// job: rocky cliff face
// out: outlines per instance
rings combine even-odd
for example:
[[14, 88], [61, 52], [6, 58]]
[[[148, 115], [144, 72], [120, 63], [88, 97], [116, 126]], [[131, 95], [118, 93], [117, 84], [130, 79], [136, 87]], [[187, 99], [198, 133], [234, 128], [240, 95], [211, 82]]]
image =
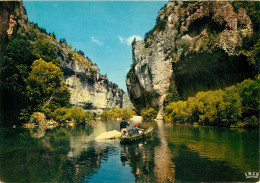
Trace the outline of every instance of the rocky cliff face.
[[8, 41], [13, 35], [15, 35], [18, 29], [20, 23], [26, 23], [23, 21], [27, 21], [27, 16], [26, 12], [22, 3], [17, 1], [1, 1], [0, 4], [0, 67], [2, 66], [3, 60], [4, 55]]
[[75, 51], [68, 47], [63, 44], [58, 44], [53, 42], [58, 52], [57, 57], [60, 60], [62, 69], [64, 73], [64, 80], [67, 86], [71, 93], [70, 103], [74, 105], [82, 107], [86, 109], [97, 109], [114, 108], [116, 107], [121, 108], [123, 104], [123, 96], [124, 92], [116, 84], [109, 81], [106, 76], [100, 74], [99, 68], [87, 57]]
[[127, 76], [126, 83], [130, 98], [135, 107], [139, 110], [143, 108], [154, 107], [159, 107], [159, 112], [157, 118], [161, 119], [163, 111], [163, 105], [165, 98], [169, 92], [171, 90], [184, 99], [195, 94], [199, 91], [205, 91], [211, 89], [222, 88], [243, 80], [254, 75], [256, 70], [249, 60], [248, 56], [249, 51], [243, 47], [246, 39], [251, 37], [253, 33], [253, 25], [245, 10], [241, 8], [236, 12], [230, 2], [211, 2], [203, 1], [201, 2], [169, 2], [159, 13], [155, 27], [147, 34], [144, 40], [133, 43], [133, 65]]
[[110, 82], [105, 76], [101, 75], [99, 70], [97, 66], [93, 65], [89, 59], [81, 57], [81, 61], [77, 60], [78, 59], [72, 60], [66, 59], [66, 55], [61, 50], [60, 54], [62, 54], [64, 59], [62, 63], [62, 67], [64, 72], [64, 79], [71, 93], [70, 103], [74, 105], [80, 106], [86, 109], [99, 108], [97, 109], [114, 108], [116, 107], [121, 108], [123, 104], [123, 96], [124, 92], [114, 83]]
[[124, 92], [116, 84], [109, 81], [106, 76], [100, 74], [99, 68], [88, 58], [72, 49], [64, 44], [59, 44], [55, 41], [51, 41], [51, 44], [55, 45], [57, 52], [57, 59], [60, 60], [61, 66], [64, 73], [64, 81], [69, 89], [71, 94], [70, 103], [73, 105], [82, 107], [86, 109], [97, 109], [116, 108], [121, 108], [123, 104], [123, 96]]
[[34, 25], [28, 22], [27, 18], [26, 11], [21, 1], [10, 1], [8, 2], [0, 2], [0, 52], [1, 66], [3, 59], [4, 53], [9, 40], [13, 36], [15, 39], [15, 34], [18, 33], [26, 37], [30, 37], [32, 43], [42, 45], [42, 44], [47, 45], [51, 48], [56, 55], [56, 59], [60, 62], [61, 67], [64, 73], [64, 81], [67, 85], [71, 93], [71, 99], [70, 97], [71, 104], [88, 109], [98, 108], [99, 109], [119, 107], [122, 107], [124, 92], [116, 84], [109, 81], [105, 76], [101, 75], [97, 66], [87, 57], [85, 57], [83, 53], [77, 52], [68, 46], [66, 42], [57, 41], [53, 35], [47, 34], [45, 29], [39, 28], [37, 24]]

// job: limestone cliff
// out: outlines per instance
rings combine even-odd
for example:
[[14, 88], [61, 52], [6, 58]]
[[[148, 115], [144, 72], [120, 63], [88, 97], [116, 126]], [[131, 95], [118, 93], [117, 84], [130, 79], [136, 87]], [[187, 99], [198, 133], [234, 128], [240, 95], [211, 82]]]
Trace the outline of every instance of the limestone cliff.
[[66, 43], [65, 38], [59, 41], [56, 39], [54, 34], [47, 33], [45, 29], [38, 27], [38, 25], [33, 23], [29, 23], [27, 18], [26, 11], [21, 1], [10, 1], [6, 2], [0, 2], [0, 51], [1, 67], [6, 47], [10, 39], [16, 39], [16, 34], [19, 35], [17, 39], [22, 39], [30, 42], [31, 45], [39, 48], [40, 52], [34, 53], [34, 58], [39, 59], [42, 55], [49, 58], [54, 56], [57, 63], [62, 69], [64, 76], [64, 81], [70, 90], [71, 96], [70, 100], [71, 104], [82, 107], [86, 109], [101, 109], [118, 107], [122, 107], [124, 92], [116, 84], [109, 81], [106, 76], [100, 74], [98, 67], [87, 57], [86, 58], [82, 51], [76, 51]]
[[123, 96], [124, 92], [116, 84], [109, 81], [106, 76], [100, 74], [98, 67], [88, 58], [68, 48], [60, 46], [59, 44], [56, 44], [58, 52], [59, 57], [58, 57], [61, 62], [64, 74], [64, 80], [69, 89], [71, 93], [71, 97], [70, 101], [72, 105], [80, 106], [86, 109], [92, 109], [99, 108], [97, 109], [114, 108], [116, 107], [121, 108], [123, 104]]
[[170, 91], [176, 95], [184, 99], [190, 96], [194, 96], [198, 91], [205, 91], [211, 89], [222, 88], [256, 75], [256, 64], [249, 61], [250, 49], [246, 48], [246, 40], [250, 39], [254, 33], [253, 24], [245, 9], [241, 8], [235, 11], [233, 5], [225, 1], [212, 2], [208, 1], [194, 2], [174, 2], [168, 2], [166, 6], [160, 11], [156, 21], [156, 25], [151, 31], [147, 33], [144, 40], [132, 43], [133, 57], [133, 65], [127, 76], [126, 83], [130, 98], [135, 107], [140, 111], [142, 108], [155, 107], [159, 107], [159, 112], [157, 118], [160, 119], [163, 112], [163, 105], [165, 98]]

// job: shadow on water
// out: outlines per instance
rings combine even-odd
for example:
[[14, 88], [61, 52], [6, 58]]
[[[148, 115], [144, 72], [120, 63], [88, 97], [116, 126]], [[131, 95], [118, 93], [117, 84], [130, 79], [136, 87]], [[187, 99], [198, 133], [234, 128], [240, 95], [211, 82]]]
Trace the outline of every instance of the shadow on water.
[[119, 140], [109, 141], [94, 141], [95, 137], [104, 132], [114, 130], [119, 130], [119, 121], [97, 121], [91, 125], [83, 125], [72, 127], [59, 127], [51, 129], [0, 129], [0, 181], [7, 182], [103, 182], [107, 181], [114, 182], [155, 182], [212, 181], [255, 181], [255, 179], [245, 179], [245, 172], [259, 172], [259, 135], [258, 130], [218, 128], [208, 127], [198, 127], [183, 125], [175, 125], [161, 121], [153, 122], [143, 122], [141, 125], [142, 128], [154, 127], [153, 137], [144, 141], [140, 141], [130, 144], [120, 144]]

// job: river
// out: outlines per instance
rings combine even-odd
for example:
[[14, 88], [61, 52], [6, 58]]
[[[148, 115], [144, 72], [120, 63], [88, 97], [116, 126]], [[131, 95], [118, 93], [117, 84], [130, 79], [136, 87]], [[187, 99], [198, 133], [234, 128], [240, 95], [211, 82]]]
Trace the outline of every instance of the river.
[[119, 130], [119, 121], [96, 121], [90, 124], [71, 127], [58, 127], [51, 129], [40, 128], [36, 129], [4, 128], [0, 129], [0, 182], [117, 182], [188, 182], [195, 181], [199, 182], [226, 181], [233, 181], [237, 182], [248, 181], [254, 182], [258, 179], [245, 177], [248, 172], [259, 172], [259, 133], [258, 129], [234, 129], [214, 127], [179, 125], [170, 123], [156, 122], [142, 122], [141, 127], [146, 128], [150, 126], [154, 126], [154, 131], [153, 136], [145, 141], [141, 141], [131, 144], [120, 144], [119, 140], [103, 141], [95, 141], [94, 138], [103, 132], [114, 130]]

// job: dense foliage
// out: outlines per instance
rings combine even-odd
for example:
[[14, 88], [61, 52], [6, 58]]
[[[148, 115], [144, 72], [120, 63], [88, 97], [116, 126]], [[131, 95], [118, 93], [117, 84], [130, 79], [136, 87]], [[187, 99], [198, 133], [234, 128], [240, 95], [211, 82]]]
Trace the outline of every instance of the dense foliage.
[[258, 118], [259, 100], [260, 82], [259, 78], [254, 80], [249, 79], [244, 81], [240, 83], [227, 88], [224, 90], [220, 90], [204, 92], [200, 92], [194, 97], [190, 97], [185, 101], [172, 102], [165, 108], [164, 119], [167, 121], [195, 123], [209, 125], [227, 126], [250, 127], [255, 127], [259, 126]]
[[0, 83], [1, 89], [0, 93], [1, 95], [1, 125], [7, 125], [20, 124], [29, 120], [29, 116], [35, 111], [43, 111], [49, 118], [51, 112], [53, 112], [56, 108], [68, 106], [69, 100], [69, 93], [66, 86], [62, 82], [63, 73], [60, 68], [60, 64], [57, 58], [58, 50], [56, 44], [58, 43], [54, 34], [47, 34], [45, 29], [39, 28], [37, 24], [27, 23], [27, 29], [21, 26], [16, 36], [12, 37], [7, 46], [6, 52], [1, 70], [1, 79]]
[[110, 109], [105, 111], [99, 115], [102, 119], [114, 119], [121, 118], [130, 119], [134, 114], [135, 116], [135, 112], [133, 110], [129, 109], [130, 110], [119, 108], [112, 108], [114, 109]]
[[64, 106], [68, 106], [69, 104], [70, 93], [65, 85], [62, 80], [62, 72], [59, 67], [49, 62], [45, 62], [44, 60], [40, 59], [35, 61], [32, 65], [32, 69], [26, 81], [27, 89], [27, 95], [32, 104], [35, 108], [36, 111], [43, 111], [49, 118], [51, 112], [55, 110], [56, 108]]
[[94, 113], [88, 112], [87, 110], [87, 112], [80, 108], [76, 107], [71, 107], [73, 108], [59, 108], [55, 110], [52, 114], [53, 119], [61, 123], [66, 122], [83, 123], [88, 122], [92, 120], [94, 120], [95, 116]]
[[0, 94], [1, 92], [1, 121], [5, 120], [8, 121], [15, 121], [19, 115], [20, 111], [25, 108], [28, 104], [28, 100], [25, 92], [26, 88], [25, 81], [31, 69], [31, 65], [36, 58], [35, 57], [32, 52], [34, 46], [30, 42], [21, 38], [17, 38], [19, 39], [14, 39], [10, 41], [7, 47], [6, 52], [1, 70], [1, 79], [0, 83], [1, 89]]
[[146, 120], [154, 120], [156, 117], [158, 112], [159, 111], [153, 108], [148, 108], [150, 109], [142, 109], [141, 112], [141, 116]]
[[[0, 125], [6, 126], [17, 125], [29, 122], [30, 116], [35, 112], [42, 112], [46, 115], [47, 119], [55, 119], [59, 122], [69, 121], [72, 122], [87, 122], [95, 117], [93, 113], [86, 112], [79, 108], [68, 108], [71, 107], [69, 102], [70, 96], [69, 90], [63, 81], [63, 77], [65, 70], [61, 71], [61, 60], [72, 63], [81, 64], [85, 66], [87, 70], [93, 74], [97, 71], [97, 67], [81, 50], [77, 51], [63, 39], [57, 40], [54, 33], [47, 33], [46, 29], [38, 27], [38, 24], [32, 23], [27, 23], [20, 26], [16, 34], [9, 41], [1, 70], [0, 91], [0, 102], [1, 106]], [[90, 102], [83, 107], [86, 109], [90, 109], [93, 107]], [[64, 112], [64, 116], [60, 115]]]

